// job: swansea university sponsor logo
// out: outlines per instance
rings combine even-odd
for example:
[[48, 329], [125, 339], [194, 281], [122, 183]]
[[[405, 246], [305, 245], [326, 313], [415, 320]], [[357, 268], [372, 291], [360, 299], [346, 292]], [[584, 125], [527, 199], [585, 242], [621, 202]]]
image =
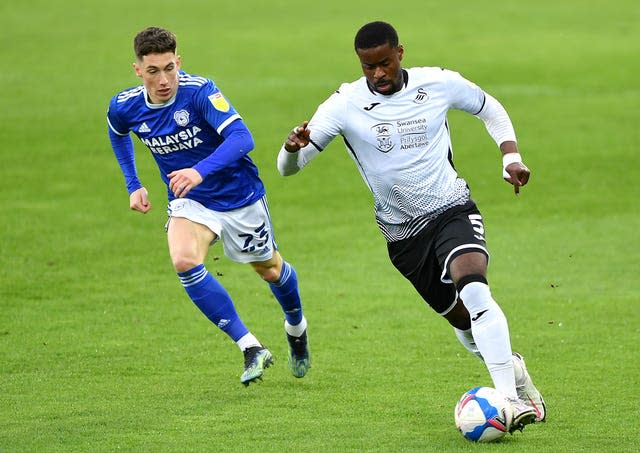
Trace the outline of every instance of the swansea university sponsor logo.
[[391, 138], [391, 132], [393, 125], [390, 123], [380, 123], [375, 125], [371, 129], [375, 134], [377, 143], [376, 148], [383, 153], [387, 153], [394, 148], [394, 144]]
[[160, 154], [168, 154], [177, 151], [187, 150], [195, 148], [204, 141], [197, 136], [201, 129], [195, 125], [190, 128], [187, 128], [177, 133], [157, 137], [141, 138], [141, 140], [153, 153]]
[[407, 150], [420, 149], [426, 147], [429, 143], [427, 132], [427, 122], [425, 118], [415, 118], [407, 120], [399, 120], [392, 122], [379, 123], [370, 128], [375, 135], [376, 141], [376, 148], [383, 153], [387, 153], [394, 149], [398, 143], [400, 150]]
[[397, 121], [396, 124], [397, 131], [400, 136], [401, 148], [403, 150], [418, 148], [423, 148], [429, 144], [427, 133], [427, 122], [425, 118], [413, 118], [415, 119]]

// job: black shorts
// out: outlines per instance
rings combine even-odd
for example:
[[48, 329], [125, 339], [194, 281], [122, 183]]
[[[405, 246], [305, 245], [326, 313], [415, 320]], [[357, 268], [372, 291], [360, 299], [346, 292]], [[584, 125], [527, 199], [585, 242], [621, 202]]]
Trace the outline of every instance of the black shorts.
[[394, 265], [413, 285], [425, 301], [439, 314], [446, 314], [454, 305], [456, 298], [456, 291], [449, 274], [449, 265], [456, 256], [472, 251], [479, 251], [489, 256], [484, 235], [484, 226], [481, 214], [473, 201], [469, 200], [466, 204], [451, 208], [428, 223], [426, 227], [413, 237], [387, 244], [389, 256]]

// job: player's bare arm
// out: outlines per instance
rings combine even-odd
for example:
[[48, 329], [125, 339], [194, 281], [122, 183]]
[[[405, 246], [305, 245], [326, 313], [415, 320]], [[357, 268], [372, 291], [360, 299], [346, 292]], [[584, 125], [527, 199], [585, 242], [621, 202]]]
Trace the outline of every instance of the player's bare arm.
[[192, 168], [184, 168], [186, 169], [177, 170], [172, 172], [167, 175], [169, 179], [169, 187], [176, 197], [185, 197], [190, 191], [192, 189], [201, 183], [203, 179], [199, 172]]
[[148, 212], [152, 206], [148, 198], [148, 194], [147, 189], [143, 187], [138, 189], [130, 194], [130, 209], [144, 213]]
[[309, 144], [310, 140], [310, 131], [307, 127], [309, 122], [305, 121], [300, 125], [295, 127], [289, 134], [285, 142], [284, 147], [288, 152], [294, 153], [298, 151], [302, 148]]
[[530, 176], [530, 171], [526, 165], [522, 161], [520, 154], [519, 154], [516, 142], [512, 141], [505, 141], [500, 146], [503, 157], [503, 176], [505, 180], [514, 186], [514, 191], [516, 195], [519, 193], [520, 187], [526, 185]]

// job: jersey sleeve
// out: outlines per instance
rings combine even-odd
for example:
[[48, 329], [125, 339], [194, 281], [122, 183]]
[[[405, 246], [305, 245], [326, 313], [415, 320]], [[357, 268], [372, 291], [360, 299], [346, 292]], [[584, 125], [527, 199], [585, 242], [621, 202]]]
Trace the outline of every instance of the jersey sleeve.
[[124, 136], [129, 134], [129, 129], [120, 116], [118, 112], [117, 97], [118, 96], [114, 96], [111, 100], [109, 106], [107, 114], [107, 119], [108, 125], [111, 131], [117, 135]]
[[137, 174], [133, 143], [128, 128], [120, 118], [118, 113], [116, 97], [111, 100], [107, 114], [108, 134], [113, 152], [117, 160], [124, 177], [127, 190], [129, 194], [142, 187]]
[[277, 167], [280, 173], [284, 176], [295, 174], [305, 166], [319, 154], [337, 136], [343, 133], [343, 120], [345, 108], [344, 99], [337, 90], [336, 92], [320, 105], [310, 120], [307, 128], [310, 132], [310, 141], [308, 145], [300, 149], [298, 152], [292, 153], [287, 152], [283, 145], [278, 155], [277, 162]]
[[334, 93], [319, 106], [309, 122], [308, 128], [311, 132], [311, 144], [319, 151], [323, 151], [333, 139], [342, 133], [345, 108], [344, 98], [339, 90]]
[[472, 82], [466, 79], [456, 72], [445, 69], [443, 71], [445, 76], [447, 93], [451, 107], [455, 109], [461, 110], [474, 115], [480, 112], [484, 106], [485, 96], [481, 88]]
[[499, 147], [504, 141], [516, 141], [516, 135], [511, 121], [508, 114], [500, 102], [487, 93], [485, 93], [486, 100], [484, 106], [476, 116], [483, 121], [488, 132]]
[[123, 136], [115, 133], [110, 127], [108, 133], [111, 143], [112, 148], [124, 177], [127, 190], [129, 194], [141, 188], [142, 186], [137, 174], [133, 143], [130, 136], [128, 135]]
[[488, 132], [498, 146], [505, 141], [516, 141], [515, 131], [508, 115], [503, 106], [494, 98], [485, 92], [475, 84], [466, 79], [456, 72], [444, 70], [448, 75], [447, 90], [450, 97], [452, 107], [461, 110], [465, 111], [476, 116], [483, 121]]
[[222, 131], [230, 124], [241, 117], [215, 84], [210, 79], [198, 92], [194, 101], [198, 110], [209, 124], [214, 128], [219, 135], [222, 135]]
[[234, 121], [223, 130], [222, 133], [224, 140], [218, 148], [210, 155], [196, 164], [193, 168], [200, 173], [203, 178], [212, 174], [224, 168], [233, 162], [235, 162], [248, 153], [254, 148], [254, 142], [251, 134], [241, 119]]

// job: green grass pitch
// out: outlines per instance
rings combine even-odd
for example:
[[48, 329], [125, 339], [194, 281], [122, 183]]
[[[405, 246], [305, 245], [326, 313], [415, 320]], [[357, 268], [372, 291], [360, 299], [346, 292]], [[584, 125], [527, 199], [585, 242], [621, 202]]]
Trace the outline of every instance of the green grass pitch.
[[[356, 29], [366, 21], [384, 19], [396, 25], [405, 48], [404, 66], [444, 66], [459, 71], [502, 101], [511, 115], [532, 179], [517, 199], [501, 178], [499, 153], [478, 120], [456, 111], [450, 115], [456, 163], [484, 214], [491, 256], [490, 276], [493, 292], [509, 319], [513, 348], [522, 353], [549, 406], [548, 421], [481, 449], [507, 452], [636, 451], [640, 438], [637, 419], [640, 329], [640, 211], [638, 203], [640, 4], [635, 0], [505, 2], [494, 0], [436, 2], [431, 0], [287, 2], [124, 1], [54, 2], [37, 0], [0, 4], [3, 69], [0, 73], [0, 151], [3, 173], [0, 200], [0, 452], [179, 451], [349, 452], [476, 451], [481, 447], [465, 441], [455, 430], [452, 410], [459, 396], [471, 386], [491, 384], [483, 365], [460, 347], [447, 323], [431, 312], [387, 260], [384, 241], [374, 225], [371, 198], [339, 140], [299, 175], [284, 179], [277, 174], [274, 158], [289, 128], [305, 118], [341, 83], [361, 75], [351, 42]], [[139, 172], [155, 207], [147, 216], [130, 212], [122, 178], [107, 141], [105, 115], [109, 98], [119, 90], [139, 83], [131, 68], [133, 34], [150, 24], [168, 27], [177, 34], [185, 71], [213, 77], [243, 116], [258, 143], [252, 155], [266, 184], [280, 251], [298, 270], [307, 317], [314, 365], [307, 377], [298, 381], [288, 373], [281, 313], [269, 290], [248, 267], [229, 262], [215, 245], [207, 264], [232, 295], [245, 322], [273, 352], [277, 361], [262, 383], [245, 388], [238, 382], [243, 360], [238, 349], [197, 311], [182, 290], [169, 262], [164, 228], [166, 198], [150, 155], [136, 142]]]

